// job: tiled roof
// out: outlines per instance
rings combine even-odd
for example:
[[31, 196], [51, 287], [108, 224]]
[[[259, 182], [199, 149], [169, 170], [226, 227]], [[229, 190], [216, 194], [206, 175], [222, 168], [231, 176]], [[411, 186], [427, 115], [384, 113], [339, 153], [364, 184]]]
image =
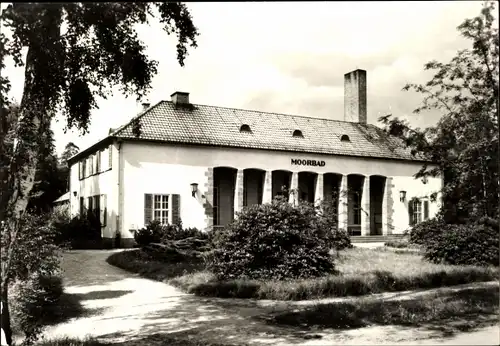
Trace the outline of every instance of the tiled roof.
[[[124, 138], [195, 144], [301, 152], [408, 160], [422, 160], [411, 155], [410, 151], [403, 146], [399, 140], [388, 135], [374, 125], [290, 115], [194, 104], [178, 106], [169, 101], [161, 101], [133, 119], [127, 124], [115, 130], [110, 136]], [[242, 124], [250, 125], [251, 132], [239, 132]], [[293, 132], [297, 129], [301, 130], [304, 137], [292, 137]], [[137, 132], [133, 130], [136, 123], [140, 123], [140, 137], [136, 136]], [[351, 142], [341, 141], [342, 135], [348, 135]]]

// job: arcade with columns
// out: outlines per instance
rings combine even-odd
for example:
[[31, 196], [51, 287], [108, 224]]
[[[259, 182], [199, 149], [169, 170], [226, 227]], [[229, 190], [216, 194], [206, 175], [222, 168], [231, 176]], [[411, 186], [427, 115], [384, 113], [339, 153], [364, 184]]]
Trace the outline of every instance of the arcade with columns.
[[252, 168], [238, 169], [231, 167], [217, 167], [208, 169], [208, 180], [205, 187], [207, 202], [205, 206], [206, 227], [222, 227], [232, 221], [237, 213], [247, 206], [271, 202], [276, 195], [284, 195], [292, 203], [298, 199], [317, 204], [322, 200], [331, 201], [337, 209], [339, 227], [347, 229], [352, 236], [391, 235], [392, 224], [393, 206], [392, 178], [378, 175], [365, 176], [358, 174], [320, 173], [311, 171], [265, 170]]

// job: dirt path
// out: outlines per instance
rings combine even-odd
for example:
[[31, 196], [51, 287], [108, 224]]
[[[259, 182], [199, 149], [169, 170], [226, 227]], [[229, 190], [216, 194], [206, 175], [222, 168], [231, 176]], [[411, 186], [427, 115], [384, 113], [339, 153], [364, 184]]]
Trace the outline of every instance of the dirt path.
[[86, 312], [85, 316], [72, 319], [62, 324], [47, 328], [46, 335], [52, 337], [69, 336], [83, 338], [87, 336], [94, 336], [104, 341], [110, 341], [127, 345], [138, 344], [163, 345], [162, 336], [167, 334], [185, 340], [192, 338], [203, 342], [216, 341], [231, 344], [246, 343], [256, 345], [321, 345], [344, 344], [436, 344], [444, 342], [452, 344], [465, 344], [460, 338], [469, 337], [470, 344], [499, 344], [498, 327], [481, 330], [478, 335], [471, 338], [469, 334], [456, 335], [451, 338], [443, 338], [442, 332], [427, 328], [406, 328], [398, 326], [361, 328], [350, 330], [303, 330], [267, 324], [260, 317], [279, 311], [294, 309], [301, 304], [279, 304], [267, 301], [233, 300], [210, 298], [205, 299], [186, 294], [171, 286], [139, 277], [112, 266], [104, 262], [112, 251], [99, 251], [74, 251], [66, 254], [64, 260], [66, 292], [79, 300]]

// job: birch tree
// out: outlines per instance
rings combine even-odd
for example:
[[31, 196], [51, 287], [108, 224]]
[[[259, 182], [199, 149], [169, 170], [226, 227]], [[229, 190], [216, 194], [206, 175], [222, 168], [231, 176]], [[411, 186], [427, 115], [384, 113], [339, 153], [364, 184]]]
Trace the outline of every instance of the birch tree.
[[[96, 108], [98, 98], [105, 98], [111, 94], [111, 87], [119, 85], [123, 93], [141, 98], [150, 87], [153, 78], [157, 72], [157, 62], [148, 58], [145, 45], [139, 38], [136, 29], [136, 24], [147, 24], [154, 20], [162, 24], [164, 31], [177, 37], [177, 61], [183, 67], [190, 47], [196, 47], [197, 30], [187, 7], [183, 4], [175, 2], [101, 2], [97, 3], [11, 3], [2, 12], [0, 18], [4, 27], [11, 31], [12, 37], [8, 38], [0, 32], [0, 67], [4, 68], [4, 57], [11, 56], [17, 66], [23, 66], [25, 79], [16, 127], [16, 136], [13, 146], [13, 154], [8, 165], [8, 186], [12, 188], [8, 200], [0, 214], [6, 217], [5, 229], [10, 239], [5, 263], [2, 263], [1, 282], [1, 297], [3, 305], [3, 317], [8, 316], [8, 285], [13, 275], [9, 267], [15, 250], [17, 233], [21, 231], [18, 226], [26, 209], [29, 197], [34, 185], [39, 152], [43, 144], [40, 140], [50, 126], [53, 115], [58, 112], [66, 118], [68, 128], [77, 128], [83, 133], [87, 132], [92, 110]], [[2, 74], [0, 80], [2, 108], [8, 103], [9, 80]], [[2, 326], [10, 342], [11, 333], [9, 318], [2, 318]]]

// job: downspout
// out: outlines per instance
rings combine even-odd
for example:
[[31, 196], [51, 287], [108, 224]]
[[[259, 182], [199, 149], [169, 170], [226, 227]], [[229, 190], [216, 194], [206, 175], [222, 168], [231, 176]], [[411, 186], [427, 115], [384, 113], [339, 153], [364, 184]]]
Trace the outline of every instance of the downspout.
[[[121, 227], [122, 199], [121, 178], [122, 180], [121, 159], [121, 153], [122, 141], [120, 140], [116, 143], [118, 143], [117, 152], [117, 168], [118, 172], [117, 177], [117, 196], [118, 204], [116, 220], [117, 228], [116, 227], [115, 239], [119, 236], [121, 232]], [[119, 247], [121, 245], [119, 244], [115, 244], [115, 247]]]

